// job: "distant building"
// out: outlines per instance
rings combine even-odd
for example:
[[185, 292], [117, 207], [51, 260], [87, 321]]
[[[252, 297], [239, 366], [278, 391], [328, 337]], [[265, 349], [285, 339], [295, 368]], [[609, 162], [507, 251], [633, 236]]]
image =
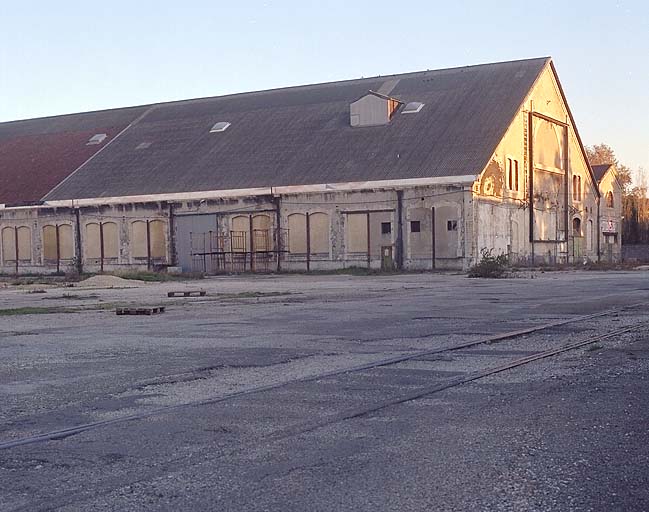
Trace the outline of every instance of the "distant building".
[[[416, 269], [465, 268], [479, 259], [483, 248], [506, 254], [515, 262], [555, 264], [619, 257], [619, 222], [622, 200], [607, 173], [599, 183], [588, 164], [579, 135], [550, 57], [354, 80], [5, 123], [0, 123], [0, 264], [1, 272], [50, 272], [75, 266], [90, 271], [180, 266], [184, 271], [224, 271], [294, 269], [332, 269], [355, 266]], [[600, 186], [613, 193], [612, 207], [600, 201]], [[615, 234], [603, 220], [617, 222]]]
[[593, 165], [592, 169], [598, 185], [601, 196], [600, 207], [600, 250], [601, 260], [609, 262], [621, 260], [623, 190], [614, 164], [604, 164], [602, 165]]

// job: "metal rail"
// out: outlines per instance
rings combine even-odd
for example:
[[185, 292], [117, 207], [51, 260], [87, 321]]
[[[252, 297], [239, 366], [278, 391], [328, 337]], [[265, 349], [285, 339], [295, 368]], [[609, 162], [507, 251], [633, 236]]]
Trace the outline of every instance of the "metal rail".
[[[123, 417], [89, 423], [8, 441], [0, 442], [0, 450], [26, 445], [61, 439], [87, 431], [122, 423], [143, 419], [179, 410], [218, 403], [299, 383], [310, 382], [334, 376], [358, 372], [399, 363], [428, 356], [506, 340], [560, 326], [618, 313], [625, 310], [645, 305], [643, 302], [598, 313], [567, 319], [519, 330], [507, 332], [456, 345], [427, 350], [380, 360], [365, 364], [290, 380], [284, 382], [260, 386], [214, 398], [163, 407]], [[439, 385], [431, 387], [406, 395], [374, 404], [366, 408], [337, 414], [323, 422], [314, 423], [305, 430], [298, 432], [306, 432], [331, 423], [361, 416], [394, 405], [419, 398], [538, 360], [546, 358], [630, 331], [648, 322], [641, 322], [632, 326], [620, 329], [579, 342], [525, 357], [503, 365], [485, 370]]]

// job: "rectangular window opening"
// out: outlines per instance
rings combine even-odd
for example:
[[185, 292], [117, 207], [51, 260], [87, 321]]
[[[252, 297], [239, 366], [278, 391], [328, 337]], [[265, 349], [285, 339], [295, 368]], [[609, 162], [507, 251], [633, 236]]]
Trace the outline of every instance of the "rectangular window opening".
[[381, 233], [384, 234], [390, 234], [391, 232], [391, 222], [382, 222], [381, 225]]
[[420, 221], [411, 221], [410, 224], [410, 229], [412, 233], [417, 233], [421, 231]]
[[448, 220], [447, 223], [447, 230], [450, 231], [457, 231], [457, 220]]

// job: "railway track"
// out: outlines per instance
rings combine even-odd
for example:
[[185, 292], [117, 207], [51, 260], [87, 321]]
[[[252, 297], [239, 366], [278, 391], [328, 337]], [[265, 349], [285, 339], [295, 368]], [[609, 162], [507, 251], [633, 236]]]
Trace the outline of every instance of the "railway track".
[[[624, 311], [644, 306], [644, 302], [597, 313], [556, 321], [524, 329], [492, 335], [473, 341], [414, 352], [409, 354], [383, 359], [360, 365], [248, 389], [213, 398], [156, 408], [152, 410], [111, 419], [87, 423], [15, 439], [0, 441], [0, 450], [5, 450], [21, 446], [62, 439], [89, 431], [178, 411], [232, 400], [285, 387], [294, 384], [315, 382], [324, 379], [353, 374], [432, 356], [515, 339], [549, 330], [553, 328], [618, 314]], [[364, 407], [346, 410], [329, 417], [325, 420], [309, 422], [284, 429], [271, 435], [271, 439], [277, 439], [316, 429], [329, 424], [362, 416], [395, 405], [420, 398], [528, 364], [574, 350], [636, 330], [641, 326], [647, 326], [645, 321], [582, 340], [535, 353], [497, 365], [485, 368], [442, 382], [422, 387], [405, 394], [372, 403]]]

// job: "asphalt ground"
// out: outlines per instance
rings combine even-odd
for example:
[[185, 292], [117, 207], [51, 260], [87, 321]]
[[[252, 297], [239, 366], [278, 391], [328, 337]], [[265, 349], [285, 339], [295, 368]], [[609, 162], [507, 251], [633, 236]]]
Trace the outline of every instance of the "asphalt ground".
[[[555, 272], [528, 274], [506, 280], [472, 280], [460, 275], [412, 274], [379, 276], [303, 275], [218, 277], [195, 282], [146, 284], [128, 290], [45, 287], [9, 287], [0, 291], [0, 510], [649, 510], [649, 327], [649, 272], [629, 272]], [[444, 390], [426, 393], [479, 372], [548, 349], [627, 329], [592, 345]], [[449, 352], [421, 354], [507, 332], [535, 328], [539, 330], [505, 340]], [[166, 305], [165, 314], [152, 316], [115, 316], [115, 306]], [[43, 433], [99, 423], [86, 431], [16, 446]], [[167, 299], [167, 291], [205, 288], [207, 297]], [[416, 356], [388, 366], [371, 366], [384, 359]]]

